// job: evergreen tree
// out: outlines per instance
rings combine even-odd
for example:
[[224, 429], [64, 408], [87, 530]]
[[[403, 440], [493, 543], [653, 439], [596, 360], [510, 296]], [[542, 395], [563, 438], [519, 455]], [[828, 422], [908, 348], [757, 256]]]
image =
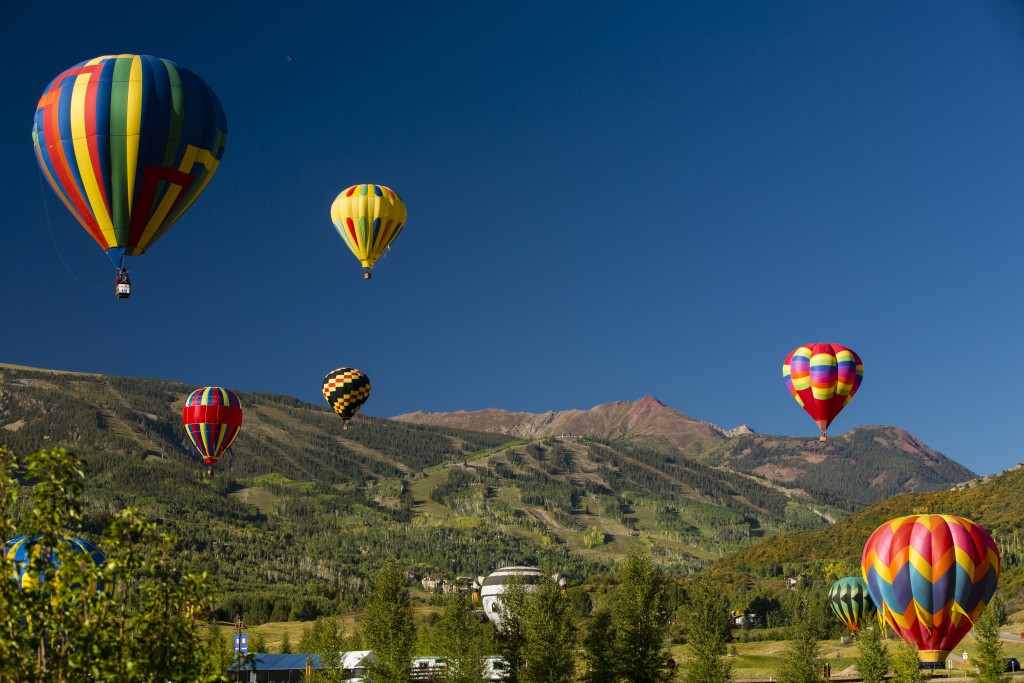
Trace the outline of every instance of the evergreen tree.
[[567, 683], [575, 679], [575, 640], [576, 628], [571, 615], [571, 605], [558, 584], [550, 576], [544, 576], [534, 587], [535, 591], [528, 595], [523, 620], [525, 639], [523, 651], [526, 666], [521, 672], [520, 677], [523, 683]]
[[266, 637], [262, 633], [258, 633], [251, 636], [248, 642], [248, 650], [252, 653], [268, 653], [268, 649]]
[[593, 612], [589, 629], [582, 641], [583, 673], [582, 679], [583, 683], [615, 683], [618, 679], [618, 675], [614, 650], [616, 639], [616, 632], [611, 612], [606, 609], [600, 609]]
[[983, 683], [993, 683], [1006, 680], [1005, 669], [1006, 660], [999, 634], [999, 628], [1005, 620], [1005, 610], [1002, 600], [998, 597], [994, 597], [980, 617], [974, 624], [977, 654], [972, 661], [976, 668], [970, 673], [971, 677]]
[[819, 635], [820, 624], [814, 602], [806, 592], [799, 598], [795, 612], [790, 643], [785, 653], [783, 663], [778, 674], [778, 683], [818, 683], [822, 678], [822, 663]]
[[206, 673], [210, 680], [217, 680], [214, 675], [223, 675], [232, 664], [234, 655], [233, 648], [233, 639], [231, 635], [225, 635], [213, 624], [208, 625], [205, 642], [206, 648], [211, 655], [206, 669]]
[[728, 606], [724, 594], [711, 585], [707, 580], [701, 579], [691, 588], [685, 611], [685, 630], [690, 657], [685, 669], [684, 680], [690, 683], [724, 683], [731, 678], [731, 663], [726, 657], [726, 643], [729, 636]]
[[631, 683], [660, 683], [671, 679], [672, 673], [668, 666], [669, 653], [665, 645], [668, 627], [666, 580], [662, 571], [654, 562], [650, 554], [642, 544], [635, 544], [620, 566], [617, 576], [619, 586], [613, 598], [613, 612], [616, 628], [616, 644], [615, 651], [620, 667], [620, 676]]
[[896, 650], [892, 659], [893, 665], [893, 683], [924, 683], [926, 679], [924, 672], [920, 669], [920, 658], [917, 648], [909, 645], [901, 641]]
[[520, 674], [525, 662], [524, 648], [525, 644], [525, 628], [523, 622], [526, 614], [527, 596], [525, 585], [521, 576], [512, 576], [507, 579], [500, 597], [499, 607], [500, 621], [497, 646], [499, 652], [508, 665], [505, 679], [506, 683], [520, 683]]
[[289, 634], [285, 632], [282, 638], [279, 649], [281, 654], [292, 654], [292, 647]]
[[379, 572], [374, 590], [367, 605], [360, 625], [365, 644], [373, 653], [373, 660], [368, 667], [374, 681], [378, 683], [408, 683], [415, 633], [415, 627], [408, 591], [405, 586], [403, 574], [393, 560], [389, 560]]
[[464, 593], [454, 592], [446, 596], [444, 608], [438, 620], [433, 637], [433, 645], [435, 653], [445, 658], [447, 668], [440, 679], [449, 683], [478, 683], [483, 677], [484, 659], [488, 652], [488, 631], [481, 631], [480, 625], [474, 617], [469, 599]]
[[858, 655], [856, 659], [856, 668], [865, 683], [881, 683], [888, 673], [890, 666], [890, 655], [882, 642], [880, 630], [872, 625], [859, 630]]

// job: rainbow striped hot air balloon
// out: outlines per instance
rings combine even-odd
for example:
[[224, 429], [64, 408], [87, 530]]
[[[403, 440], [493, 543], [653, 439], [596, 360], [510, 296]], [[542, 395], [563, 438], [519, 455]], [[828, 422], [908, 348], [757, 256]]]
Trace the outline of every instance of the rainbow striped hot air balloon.
[[863, 377], [863, 363], [853, 350], [838, 344], [828, 343], [817, 343], [798, 347], [785, 358], [782, 371], [786, 386], [797, 402], [815, 421], [821, 430], [821, 442], [826, 440], [826, 429], [858, 391]]
[[862, 572], [872, 598], [881, 611], [886, 621], [903, 640], [919, 649], [923, 662], [943, 662], [984, 610], [996, 587], [1000, 570], [1000, 556], [994, 542], [986, 530], [969, 520], [952, 515], [922, 514], [893, 519], [879, 527], [866, 542], [862, 559]]
[[349, 187], [338, 195], [331, 206], [331, 219], [337, 231], [353, 254], [359, 259], [364, 268], [364, 277], [368, 280], [374, 264], [397, 237], [406, 224], [407, 214], [406, 206], [396, 192], [382, 185], [362, 184]]
[[856, 632], [864, 621], [876, 613], [875, 605], [869, 593], [867, 585], [861, 577], [857, 576], [840, 578], [832, 586], [829, 592], [829, 604], [836, 615], [851, 631]]
[[213, 466], [225, 452], [230, 449], [240, 430], [242, 423], [242, 409], [238, 397], [232, 391], [219, 387], [204, 387], [191, 393], [184, 403], [182, 419], [186, 432], [194, 447], [199, 453], [208, 466], [208, 474], [212, 474]]
[[141, 255], [170, 228], [201, 194], [216, 171], [225, 149], [227, 121], [218, 98], [202, 79], [190, 71], [168, 60], [146, 55], [105, 55], [79, 63], [63, 72], [48, 85], [38, 103], [32, 133], [36, 157], [42, 173], [65, 206], [120, 269], [125, 255]]
[[14, 568], [12, 577], [22, 589], [31, 590], [38, 589], [45, 580], [45, 573], [41, 571], [30, 571], [33, 561], [41, 559], [43, 564], [58, 570], [62, 564], [59, 554], [63, 556], [66, 562], [69, 558], [69, 552], [79, 554], [89, 562], [97, 566], [102, 566], [106, 560], [102, 551], [94, 545], [82, 539], [74, 537], [61, 538], [59, 542], [64, 547], [59, 553], [57, 549], [47, 547], [41, 542], [43, 537], [38, 536], [19, 536], [6, 542], [5, 560]]

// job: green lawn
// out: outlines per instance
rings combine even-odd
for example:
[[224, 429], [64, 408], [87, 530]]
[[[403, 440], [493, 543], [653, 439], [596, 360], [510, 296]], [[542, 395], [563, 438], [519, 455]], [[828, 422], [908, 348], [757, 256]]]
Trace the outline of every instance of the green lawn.
[[[735, 643], [728, 646], [730, 651], [735, 647], [736, 655], [729, 658], [732, 663], [732, 676], [734, 680], [765, 680], [776, 677], [785, 657], [789, 645], [788, 641], [767, 641], [765, 642]], [[845, 669], [855, 665], [855, 660], [859, 653], [856, 645], [843, 645], [837, 640], [821, 641], [821, 654], [829, 661], [833, 678], [840, 676]], [[1024, 643], [1003, 641], [1004, 657], [1016, 657], [1024, 662]], [[976, 651], [974, 636], [967, 636], [956, 649], [957, 656], [967, 649], [969, 654]], [[673, 646], [673, 656], [683, 667], [689, 655], [685, 646]], [[959, 656], [954, 661], [954, 675], [962, 672]], [[890, 649], [895, 648], [900, 641], [890, 639], [887, 644]]]

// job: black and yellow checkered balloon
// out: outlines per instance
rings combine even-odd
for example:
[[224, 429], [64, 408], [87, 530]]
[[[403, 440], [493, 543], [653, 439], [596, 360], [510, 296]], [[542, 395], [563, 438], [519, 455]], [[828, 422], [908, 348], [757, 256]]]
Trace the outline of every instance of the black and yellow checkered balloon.
[[325, 376], [323, 384], [323, 393], [326, 400], [344, 421], [344, 429], [348, 429], [348, 422], [366, 401], [370, 393], [370, 382], [367, 376], [357, 369], [343, 367], [332, 371]]

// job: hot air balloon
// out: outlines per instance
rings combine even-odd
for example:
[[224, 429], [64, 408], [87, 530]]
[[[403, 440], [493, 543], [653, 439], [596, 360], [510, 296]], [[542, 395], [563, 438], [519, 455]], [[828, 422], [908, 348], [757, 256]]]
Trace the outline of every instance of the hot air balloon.
[[832, 609], [838, 617], [850, 631], [856, 632], [864, 621], [876, 612], [875, 605], [870, 596], [867, 585], [861, 577], [857, 576], [840, 578], [832, 586], [829, 592], [829, 603]]
[[[505, 591], [511, 579], [516, 576], [522, 583], [526, 593], [532, 593], [537, 589], [537, 585], [543, 580], [544, 574], [539, 568], [526, 566], [510, 566], [496, 570], [486, 577], [480, 576], [473, 583], [474, 601], [479, 600], [487, 617], [494, 625], [500, 629], [501, 623], [501, 602], [500, 597]], [[552, 575], [552, 580], [564, 589], [567, 583], [566, 578], [559, 573]]]
[[[53, 548], [47, 547], [42, 543], [42, 536], [19, 536], [6, 542], [5, 560], [15, 569], [12, 577], [22, 589], [31, 590], [38, 589], [45, 580], [44, 572], [30, 571], [33, 561], [42, 558], [44, 564], [58, 570], [62, 563], [57, 551]], [[89, 562], [97, 566], [102, 566], [106, 558], [99, 548], [85, 540], [74, 537], [66, 537], [59, 540], [64, 549], [60, 554], [68, 562], [70, 551], [79, 554]]]
[[815, 421], [821, 430], [820, 441], [826, 441], [826, 431], [829, 425], [858, 391], [863, 377], [863, 363], [853, 350], [838, 344], [818, 343], [798, 347], [786, 357], [783, 367], [783, 376], [787, 387], [797, 402]]
[[482, 580], [478, 579], [480, 586], [480, 601], [487, 617], [499, 630], [501, 625], [501, 602], [500, 597], [512, 577], [517, 577], [523, 582], [524, 590], [528, 593], [534, 591], [536, 586], [545, 575], [539, 568], [526, 566], [511, 566], [494, 571]]
[[986, 607], [996, 587], [1000, 569], [1000, 555], [990, 535], [981, 527], [969, 520], [952, 515], [922, 514], [893, 519], [879, 527], [866, 542], [862, 558], [862, 572], [872, 598], [886, 621], [904, 641], [918, 647], [923, 662], [942, 662], [970, 629]]
[[369, 279], [375, 262], [383, 254], [405, 226], [407, 215], [406, 207], [396, 192], [384, 186], [368, 184], [350, 186], [338, 195], [331, 206], [331, 216], [333, 224], [347, 246], [360, 261], [364, 268], [364, 278]]
[[323, 383], [323, 395], [327, 401], [343, 420], [344, 429], [348, 430], [348, 422], [367, 400], [371, 390], [369, 378], [358, 369], [342, 367], [332, 371], [325, 376]]
[[205, 622], [211, 620], [213, 609], [204, 601], [197, 603], [187, 603], [182, 606], [182, 616], [192, 620]]
[[149, 55], [104, 55], [78, 64], [58, 75], [46, 88], [37, 106], [32, 134], [38, 165], [55, 193], [118, 268], [116, 296], [124, 299], [131, 294], [123, 257], [142, 254], [173, 225], [204, 190], [217, 169], [225, 149], [226, 119], [218, 97], [196, 74], [172, 62]]
[[189, 395], [184, 404], [182, 418], [183, 425], [195, 449], [208, 465], [208, 474], [212, 475], [213, 466], [225, 452], [230, 449], [240, 430], [242, 423], [242, 409], [238, 397], [232, 391], [219, 387], [206, 387], [196, 390]]

